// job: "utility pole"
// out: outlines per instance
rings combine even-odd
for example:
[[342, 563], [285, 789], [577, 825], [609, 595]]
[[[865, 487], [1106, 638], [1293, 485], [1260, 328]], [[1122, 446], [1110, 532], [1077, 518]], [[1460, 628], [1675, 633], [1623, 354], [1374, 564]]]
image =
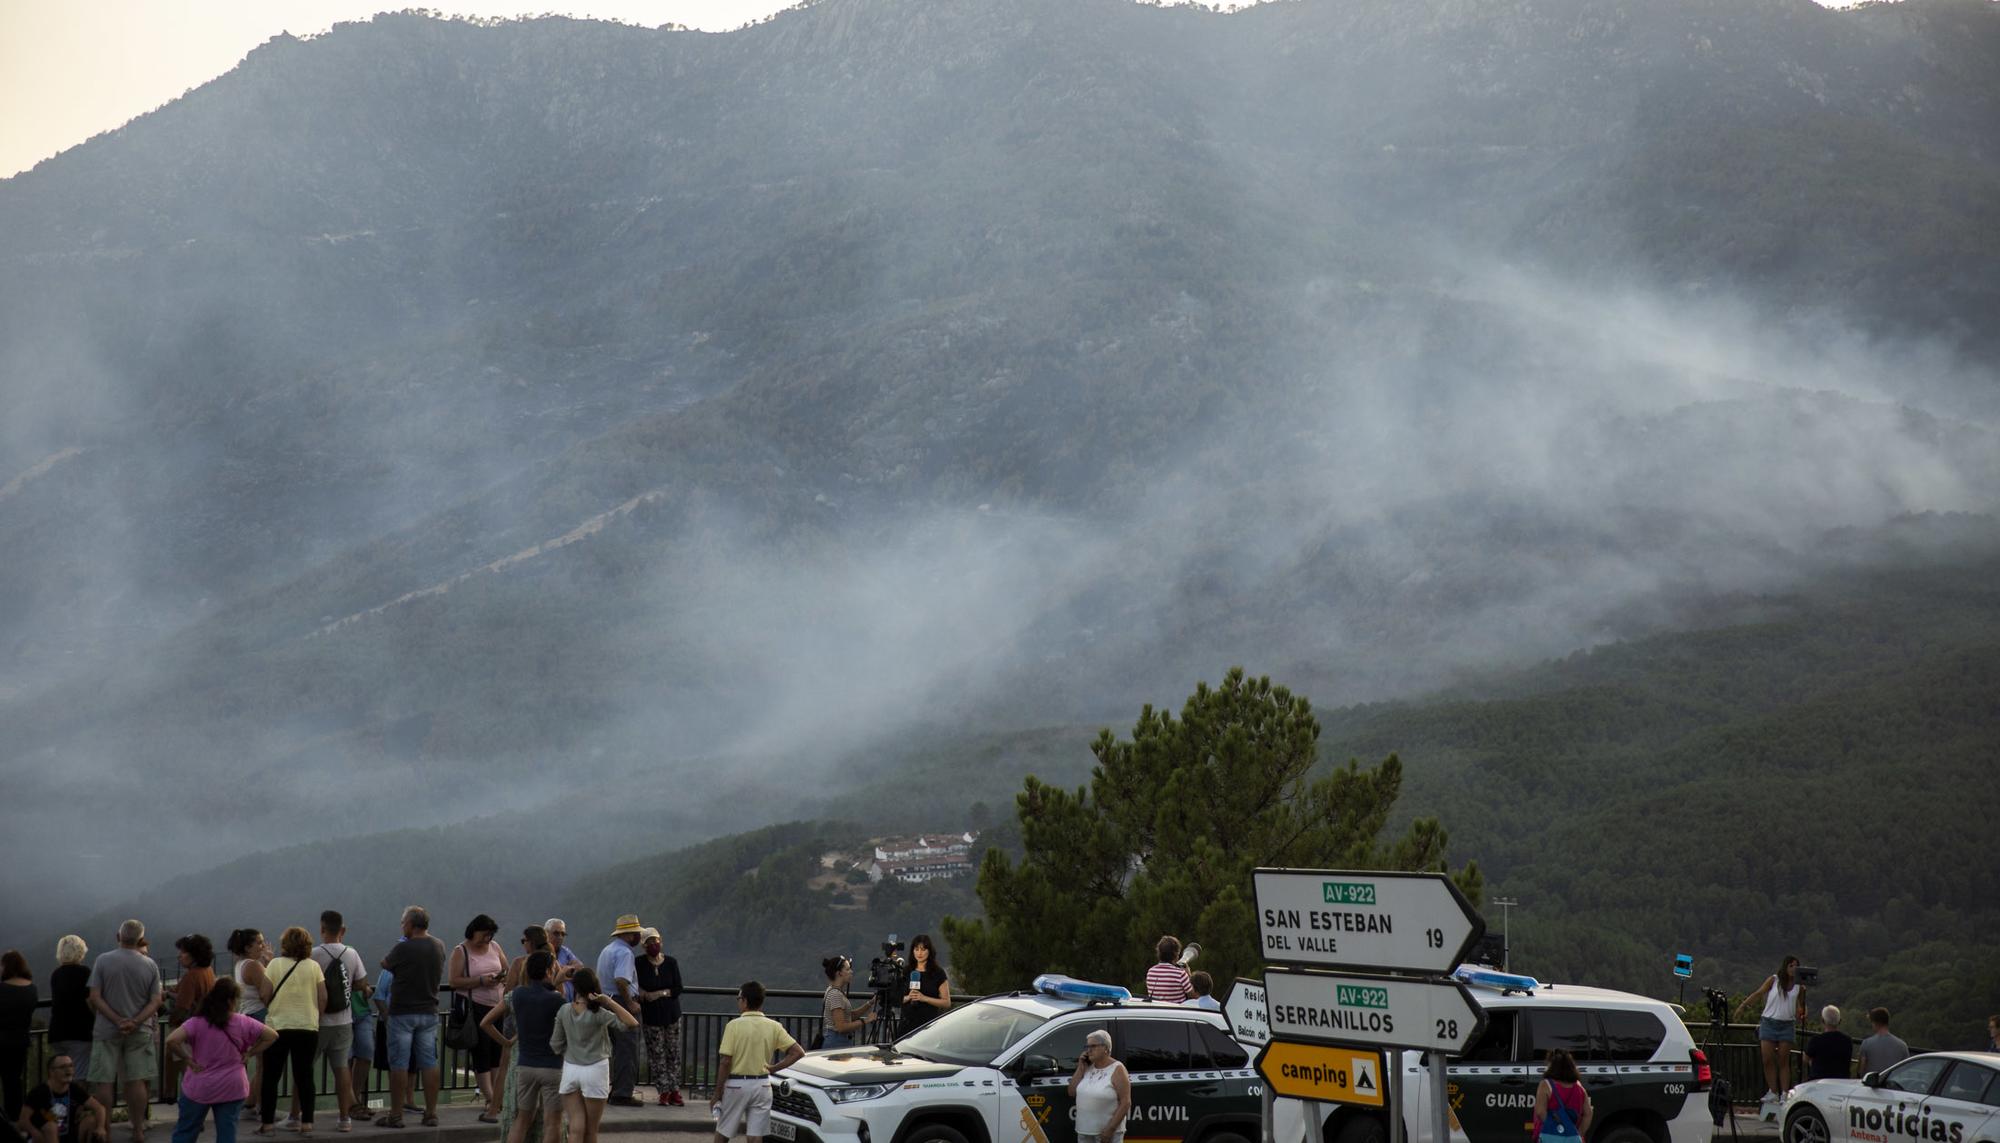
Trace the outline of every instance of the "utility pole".
[[1511, 973], [1511, 944], [1509, 931], [1510, 910], [1519, 904], [1518, 900], [1510, 897], [1493, 897], [1490, 904], [1503, 908], [1503, 971]]

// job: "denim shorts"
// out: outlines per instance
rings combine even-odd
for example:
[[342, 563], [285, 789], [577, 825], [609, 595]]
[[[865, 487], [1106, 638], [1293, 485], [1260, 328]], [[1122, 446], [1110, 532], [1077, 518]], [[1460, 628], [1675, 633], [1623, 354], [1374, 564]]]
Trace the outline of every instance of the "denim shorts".
[[1792, 1021], [1765, 1017], [1760, 1019], [1758, 1037], [1761, 1042], [1788, 1043], [1794, 1042], [1796, 1037], [1796, 1025]]
[[438, 1015], [434, 1013], [390, 1014], [388, 1022], [390, 1071], [427, 1070], [438, 1066], [437, 1047]]
[[374, 1032], [376, 1019], [372, 1013], [366, 1016], [356, 1017], [353, 1026], [353, 1044], [350, 1059], [372, 1062], [375, 1056]]

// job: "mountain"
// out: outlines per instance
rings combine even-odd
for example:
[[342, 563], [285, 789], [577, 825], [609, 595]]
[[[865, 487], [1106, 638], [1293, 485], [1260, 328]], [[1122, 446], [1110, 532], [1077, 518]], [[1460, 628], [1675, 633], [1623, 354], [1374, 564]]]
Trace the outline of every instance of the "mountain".
[[1473, 672], [1675, 627], [1714, 597], [1776, 592], [1875, 560], [1899, 519], [1993, 512], [2000, 475], [1995, 439], [2000, 9], [1975, 0], [1920, 0], [1833, 12], [1802, 0], [1275, 3], [1228, 14], [1103, 0], [824, 0], [725, 36], [554, 19], [486, 24], [399, 14], [258, 47], [231, 74], [0, 185], [0, 703], [10, 845], [60, 858], [81, 899], [108, 907], [132, 888], [122, 836], [140, 836], [163, 874], [288, 846], [521, 813], [634, 778], [684, 842], [752, 819], [697, 825], [716, 770], [790, 789], [839, 786], [837, 766], [917, 727], [1003, 729], [1110, 720], [1227, 662], [1255, 663], [1333, 705], [1412, 695]]
[[[1779, 593], [1713, 599], [1686, 627], [1466, 679], [1450, 690], [1403, 701], [1320, 708], [1322, 766], [1400, 756], [1406, 777], [1398, 815], [1442, 818], [1454, 863], [1476, 858], [1492, 893], [1518, 902], [1506, 920], [1516, 965], [1546, 981], [1594, 983], [1673, 999], [1672, 954], [1696, 957], [1696, 985], [1744, 995], [1787, 953], [1823, 969], [1825, 999], [1853, 1012], [1886, 1005], [1913, 1044], [1955, 1047], [1979, 1029], [2000, 980], [1981, 936], [1999, 922], [2000, 873], [1981, 851], [2000, 798], [1988, 771], [2000, 734], [1993, 707], [2000, 687], [2000, 530], [1960, 521], [1906, 521], [1898, 557]], [[842, 759], [839, 795], [748, 782], [726, 791], [619, 784], [615, 798], [590, 789], [540, 808], [440, 830], [392, 832], [286, 849], [181, 877], [80, 923], [74, 918], [24, 947], [50, 947], [59, 931], [105, 932], [130, 913], [176, 930], [216, 931], [308, 921], [323, 906], [342, 907], [363, 953], [390, 940], [396, 911], [412, 896], [430, 906], [447, 933], [481, 911], [512, 927], [560, 914], [590, 948], [614, 916], [633, 911], [662, 930], [689, 979], [716, 985], [751, 976], [783, 987], [812, 988], [819, 958], [841, 952], [865, 962], [886, 934], [938, 933], [938, 918], [979, 910], [970, 882], [878, 887], [861, 902], [827, 885], [822, 857], [883, 833], [981, 828], [981, 843], [1019, 852], [1012, 800], [1027, 773], [1069, 787], [1088, 781], [1093, 725], [985, 735], [920, 734], [875, 757]], [[739, 823], [795, 814], [805, 819], [738, 830]], [[1148, 950], [1134, 947], [1130, 971], [1136, 984]]]

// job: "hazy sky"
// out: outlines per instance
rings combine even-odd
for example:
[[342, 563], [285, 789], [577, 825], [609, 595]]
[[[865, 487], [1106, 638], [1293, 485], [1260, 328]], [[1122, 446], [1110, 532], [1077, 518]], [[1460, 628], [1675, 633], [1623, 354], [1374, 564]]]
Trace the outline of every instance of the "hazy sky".
[[[231, 69], [254, 46], [283, 31], [304, 35], [324, 31], [336, 22], [366, 18], [379, 10], [424, 6], [417, 0], [404, 4], [381, 0], [0, 0], [0, 178], [15, 174], [102, 131], [112, 129]], [[723, 31], [791, 5], [792, 0], [590, 0], [584, 3], [461, 0], [435, 5], [449, 14], [504, 16], [558, 12], [654, 26], [669, 22]]]
[[[256, 45], [283, 31], [303, 36], [384, 10], [427, 6], [421, 0], [95, 0], [0, 0], [0, 177], [12, 175], [99, 132], [112, 129], [231, 69]], [[793, 0], [538, 0], [430, 0], [430, 5], [452, 14], [503, 16], [557, 12], [650, 25], [672, 22], [713, 30], [726, 30], [790, 5]]]

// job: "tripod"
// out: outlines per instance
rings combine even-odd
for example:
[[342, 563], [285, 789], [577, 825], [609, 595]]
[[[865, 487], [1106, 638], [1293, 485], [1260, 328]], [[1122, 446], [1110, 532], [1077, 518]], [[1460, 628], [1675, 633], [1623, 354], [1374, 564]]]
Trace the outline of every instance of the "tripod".
[[1740, 1139], [1731, 1087], [1727, 1078], [1721, 1075], [1716, 1067], [1719, 1058], [1714, 1054], [1714, 1048], [1725, 1033], [1726, 1010], [1717, 1008], [1711, 1000], [1711, 1019], [1702, 1049], [1704, 1056], [1709, 1057], [1712, 1076], [1709, 1097], [1709, 1107], [1714, 1127], [1721, 1128], [1726, 1113], [1732, 1140]]
[[894, 990], [887, 988], [878, 988], [873, 993], [876, 1011], [879, 1015], [874, 1024], [874, 1033], [870, 1042], [877, 1044], [890, 1044], [901, 1034], [902, 1016], [900, 1005], [892, 1003]]

